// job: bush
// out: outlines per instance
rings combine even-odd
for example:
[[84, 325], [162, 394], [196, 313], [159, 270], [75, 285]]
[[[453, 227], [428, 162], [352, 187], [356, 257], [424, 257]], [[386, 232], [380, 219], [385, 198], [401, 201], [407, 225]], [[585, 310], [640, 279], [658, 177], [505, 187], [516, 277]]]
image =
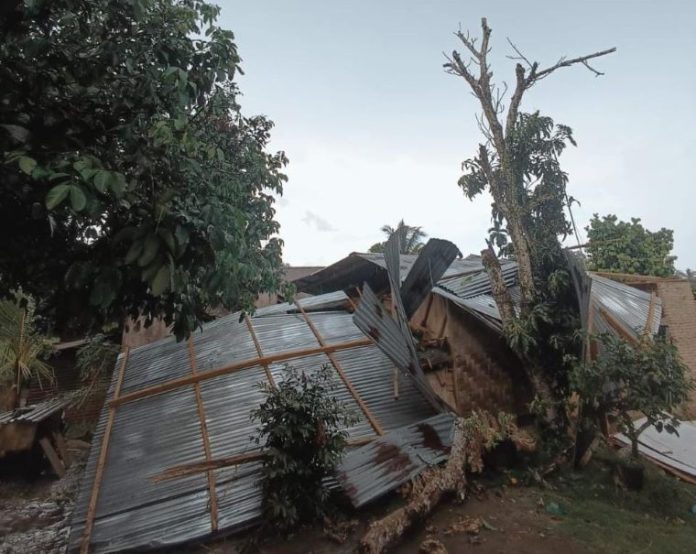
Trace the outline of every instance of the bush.
[[283, 380], [275, 387], [268, 384], [260, 385], [267, 395], [266, 400], [251, 416], [260, 423], [260, 432], [256, 442], [264, 445], [267, 454], [263, 462], [263, 481], [264, 511], [267, 519], [283, 532], [300, 523], [315, 520], [326, 515], [328, 504], [329, 492], [324, 483], [325, 478], [333, 472], [343, 453], [348, 435], [344, 429], [354, 422], [354, 418], [333, 394], [335, 374], [325, 365], [311, 374], [286, 366]]
[[[648, 426], [655, 426], [657, 430], [675, 433], [679, 422], [670, 412], [686, 400], [693, 384], [688, 375], [688, 370], [680, 359], [677, 349], [663, 338], [644, 337], [639, 345], [633, 345], [611, 334], [603, 334], [596, 337], [600, 344], [600, 356], [588, 364], [578, 364], [573, 371], [571, 377], [572, 388], [592, 410], [614, 415], [619, 430], [631, 439], [632, 447], [632, 456], [638, 458], [638, 437]], [[647, 419], [643, 425], [636, 427], [631, 412], [641, 412]]]

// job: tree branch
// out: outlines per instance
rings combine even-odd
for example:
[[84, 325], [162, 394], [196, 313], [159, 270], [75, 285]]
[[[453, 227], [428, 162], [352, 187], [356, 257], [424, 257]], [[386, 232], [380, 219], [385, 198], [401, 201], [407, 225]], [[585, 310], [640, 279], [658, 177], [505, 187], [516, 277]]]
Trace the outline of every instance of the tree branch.
[[588, 60], [607, 55], [616, 51], [615, 47], [600, 51], [584, 56], [567, 60], [563, 58], [553, 66], [529, 75], [528, 80], [530, 86], [535, 82], [547, 76], [558, 69], [580, 63], [584, 65], [596, 73], [600, 73], [593, 69], [586, 63]]

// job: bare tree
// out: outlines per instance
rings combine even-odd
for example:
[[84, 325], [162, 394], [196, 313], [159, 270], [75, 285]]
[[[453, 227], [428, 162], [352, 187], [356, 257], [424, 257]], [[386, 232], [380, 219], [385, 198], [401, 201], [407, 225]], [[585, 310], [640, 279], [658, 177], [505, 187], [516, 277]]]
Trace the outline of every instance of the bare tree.
[[[542, 69], [539, 63], [531, 61], [510, 41], [514, 54], [510, 58], [516, 60], [515, 83], [506, 112], [504, 102], [508, 86], [498, 87], [493, 82], [493, 73], [489, 63], [491, 29], [484, 17], [481, 22], [482, 34], [480, 40], [460, 30], [455, 33], [465, 49], [466, 57], [454, 50], [444, 66], [447, 72], [463, 78], [482, 106], [483, 116], [477, 120], [487, 142], [479, 145], [477, 156], [463, 164], [469, 174], [460, 183], [469, 197], [487, 189], [493, 197], [494, 219], [504, 220], [518, 266], [521, 303], [519, 314], [515, 309], [503, 280], [499, 262], [491, 244], [482, 252], [483, 262], [488, 272], [497, 305], [505, 328], [512, 329], [530, 315], [538, 305], [539, 297], [535, 269], [543, 265], [540, 261], [540, 249], [534, 240], [541, 234], [532, 226], [551, 212], [551, 207], [544, 214], [539, 206], [553, 197], [553, 216], [566, 220], [563, 210], [568, 201], [565, 191], [566, 176], [557, 164], [557, 156], [564, 147], [566, 140], [574, 144], [570, 129], [559, 125], [557, 135], [550, 136], [548, 121], [553, 131], [553, 121], [545, 117], [547, 127], [541, 134], [550, 146], [537, 141], [556, 170], [551, 178], [555, 183], [541, 187], [535, 185], [549, 176], [539, 173], [530, 181], [530, 162], [528, 151], [520, 148], [520, 127], [535, 116], [539, 120], [538, 114], [525, 120], [520, 108], [525, 92], [537, 83], [562, 68], [581, 64], [597, 76], [603, 74], [589, 65], [591, 60], [615, 52], [613, 48], [574, 58], [561, 58], [553, 65]], [[533, 365], [529, 377], [543, 401], [552, 397], [548, 380], [543, 377], [541, 369]], [[557, 234], [564, 225], [549, 226], [553, 244], [561, 249]]]

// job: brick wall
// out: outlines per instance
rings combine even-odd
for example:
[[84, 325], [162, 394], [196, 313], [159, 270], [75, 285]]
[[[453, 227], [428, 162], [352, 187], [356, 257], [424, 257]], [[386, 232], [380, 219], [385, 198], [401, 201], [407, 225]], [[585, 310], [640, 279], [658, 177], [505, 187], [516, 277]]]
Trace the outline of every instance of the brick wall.
[[[657, 293], [662, 301], [662, 324], [668, 326], [668, 332], [669, 336], [677, 347], [685, 364], [690, 368], [692, 376], [696, 380], [696, 304], [690, 284], [686, 281], [668, 281], [657, 281]], [[691, 394], [686, 410], [687, 418], [696, 419], [696, 389]]]

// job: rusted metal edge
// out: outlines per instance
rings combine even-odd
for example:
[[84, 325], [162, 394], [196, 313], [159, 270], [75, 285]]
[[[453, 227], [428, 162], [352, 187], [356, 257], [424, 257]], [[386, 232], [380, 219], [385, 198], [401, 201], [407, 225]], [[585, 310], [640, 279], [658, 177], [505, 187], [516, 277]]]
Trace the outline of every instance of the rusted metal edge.
[[[116, 406], [110, 405], [109, 411], [102, 440], [89, 502], [88, 505], [80, 548], [80, 554], [87, 554], [89, 550], [91, 538], [96, 512], [97, 502], [105, 465], [114, 418]], [[114, 390], [112, 401], [118, 399], [120, 394], [126, 367], [129, 356], [130, 348], [126, 347]]]
[[[377, 435], [382, 436], [384, 432], [380, 424], [370, 411], [368, 407], [364, 402], [349, 380], [338, 362], [331, 352], [327, 352], [326, 354], [339, 376], [366, 417]], [[322, 348], [326, 346], [325, 341], [303, 307], [296, 300], [295, 303], [318, 342]]]
[[[197, 381], [193, 386], [203, 445], [205, 458], [206, 462], [210, 462], [212, 458], [210, 443], [200, 385]], [[209, 491], [209, 501], [211, 525], [211, 530], [214, 532], [218, 530], [218, 507], [217, 496], [214, 471], [208, 469], [207, 474], [207, 479]], [[189, 336], [188, 343], [188, 352], [192, 375], [198, 375], [193, 342]]]

